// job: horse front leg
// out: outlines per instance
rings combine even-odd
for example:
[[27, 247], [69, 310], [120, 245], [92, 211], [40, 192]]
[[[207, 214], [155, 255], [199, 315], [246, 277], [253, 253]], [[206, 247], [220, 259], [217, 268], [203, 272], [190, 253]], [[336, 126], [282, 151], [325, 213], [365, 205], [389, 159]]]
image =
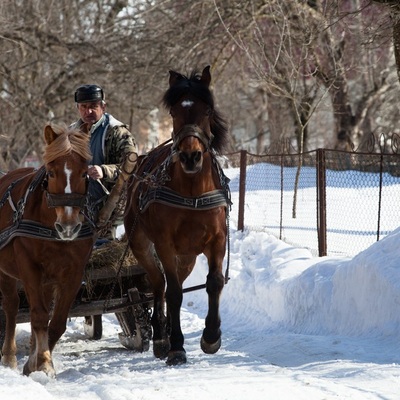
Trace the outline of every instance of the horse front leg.
[[24, 285], [26, 294], [30, 305], [31, 329], [31, 336], [30, 353], [28, 359], [23, 368], [23, 374], [28, 375], [35, 371], [42, 371], [50, 377], [55, 378], [55, 372], [52, 360], [51, 352], [49, 348], [48, 326], [49, 316], [49, 308], [50, 304], [47, 303], [45, 297], [39, 288], [39, 285], [36, 286]]
[[0, 339], [4, 339], [0, 356], [2, 364], [11, 368], [17, 368], [17, 360], [16, 356], [17, 350], [15, 334], [16, 328], [16, 319], [19, 307], [19, 298], [17, 290], [17, 281], [14, 279], [4, 274], [0, 273], [0, 291], [2, 294], [2, 301], [3, 315], [0, 315]]
[[[50, 353], [52, 353], [56, 344], [59, 340], [66, 330], [69, 311], [72, 305], [81, 284], [82, 279], [78, 279], [74, 284], [65, 285], [57, 289], [54, 293], [54, 307], [52, 315], [50, 322], [48, 326], [48, 339], [49, 349]], [[79, 272], [75, 274], [79, 277]]]
[[165, 315], [165, 311], [164, 288], [161, 290], [155, 289], [153, 293], [154, 293], [154, 306], [151, 321], [152, 326], [153, 330], [153, 353], [156, 358], [162, 359], [166, 358], [170, 349], [170, 341], [168, 333], [167, 324], [167, 320]]
[[220, 298], [221, 293], [224, 286], [224, 277], [222, 273], [222, 263], [225, 252], [225, 244], [218, 253], [220, 256], [207, 255], [209, 266], [209, 272], [207, 276], [206, 289], [208, 296], [208, 313], [205, 320], [205, 328], [202, 335], [201, 342], [201, 348], [205, 354], [213, 354], [217, 352], [221, 345], [221, 331], [220, 329], [221, 321], [219, 312]]
[[166, 271], [167, 281], [166, 299], [167, 305], [167, 314], [170, 324], [170, 340], [171, 346], [166, 363], [169, 365], [178, 365], [186, 363], [187, 359], [184, 347], [184, 337], [181, 329], [180, 314], [183, 296], [182, 287], [178, 279], [177, 273]]

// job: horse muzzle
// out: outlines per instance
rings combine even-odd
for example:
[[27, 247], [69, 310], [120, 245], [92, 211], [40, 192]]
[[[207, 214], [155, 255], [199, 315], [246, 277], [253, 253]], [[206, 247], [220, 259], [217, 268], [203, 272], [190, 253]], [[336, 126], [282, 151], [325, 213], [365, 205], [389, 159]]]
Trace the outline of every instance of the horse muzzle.
[[203, 154], [201, 151], [197, 150], [197, 151], [190, 152], [182, 151], [179, 152], [179, 160], [185, 173], [192, 174], [194, 174], [198, 172], [202, 169], [203, 159]]
[[[57, 194], [52, 194], [46, 191], [47, 204], [49, 208], [57, 208], [56, 212], [57, 214], [57, 219], [54, 226], [60, 239], [66, 241], [71, 241], [77, 238], [81, 229], [82, 223], [79, 218], [79, 211], [84, 208], [86, 200], [86, 194], [69, 193]], [[64, 208], [64, 210], [60, 212], [60, 208]]]
[[55, 222], [54, 226], [58, 234], [60, 239], [66, 241], [71, 241], [77, 238], [81, 229], [82, 225], [81, 221], [75, 224], [63, 224], [59, 222]]

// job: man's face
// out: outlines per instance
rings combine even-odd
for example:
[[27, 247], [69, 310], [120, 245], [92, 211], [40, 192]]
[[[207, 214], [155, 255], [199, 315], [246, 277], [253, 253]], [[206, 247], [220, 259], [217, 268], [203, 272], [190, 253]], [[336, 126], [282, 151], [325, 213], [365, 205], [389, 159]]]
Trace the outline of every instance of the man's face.
[[89, 127], [89, 128], [94, 124], [101, 118], [105, 111], [105, 104], [100, 101], [96, 101], [98, 102], [79, 103], [78, 106], [78, 111], [83, 122], [87, 123]]

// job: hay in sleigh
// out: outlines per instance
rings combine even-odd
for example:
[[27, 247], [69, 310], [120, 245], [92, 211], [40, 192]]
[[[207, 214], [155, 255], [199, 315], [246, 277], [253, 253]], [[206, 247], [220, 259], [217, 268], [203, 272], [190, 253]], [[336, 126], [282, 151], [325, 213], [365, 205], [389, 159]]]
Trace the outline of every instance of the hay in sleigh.
[[106, 285], [127, 276], [135, 276], [144, 272], [133, 255], [128, 245], [126, 238], [124, 237], [120, 240], [114, 240], [106, 243], [97, 248], [94, 249], [85, 269], [84, 279], [88, 292], [92, 292], [95, 286], [100, 285]]
[[137, 260], [133, 255], [128, 245], [127, 239], [124, 235], [120, 240], [115, 240], [105, 243], [99, 247], [94, 249], [87, 265], [87, 269], [91, 270], [96, 269], [110, 269], [116, 271], [120, 268], [122, 262], [122, 268], [137, 264]]

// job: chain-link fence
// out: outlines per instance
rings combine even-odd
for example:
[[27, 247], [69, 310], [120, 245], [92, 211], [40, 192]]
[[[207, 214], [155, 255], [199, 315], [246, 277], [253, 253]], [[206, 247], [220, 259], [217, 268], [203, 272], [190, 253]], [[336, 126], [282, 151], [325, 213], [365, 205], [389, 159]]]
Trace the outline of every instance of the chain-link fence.
[[237, 228], [269, 232], [282, 240], [298, 247], [309, 248], [314, 255], [355, 255], [397, 228], [399, 224], [398, 198], [400, 193], [400, 184], [399, 155], [395, 154], [352, 153], [332, 150], [320, 149], [303, 154], [253, 155], [243, 151], [227, 155], [225, 167], [229, 166], [230, 184], [234, 206], [231, 213], [231, 221], [237, 224]]

